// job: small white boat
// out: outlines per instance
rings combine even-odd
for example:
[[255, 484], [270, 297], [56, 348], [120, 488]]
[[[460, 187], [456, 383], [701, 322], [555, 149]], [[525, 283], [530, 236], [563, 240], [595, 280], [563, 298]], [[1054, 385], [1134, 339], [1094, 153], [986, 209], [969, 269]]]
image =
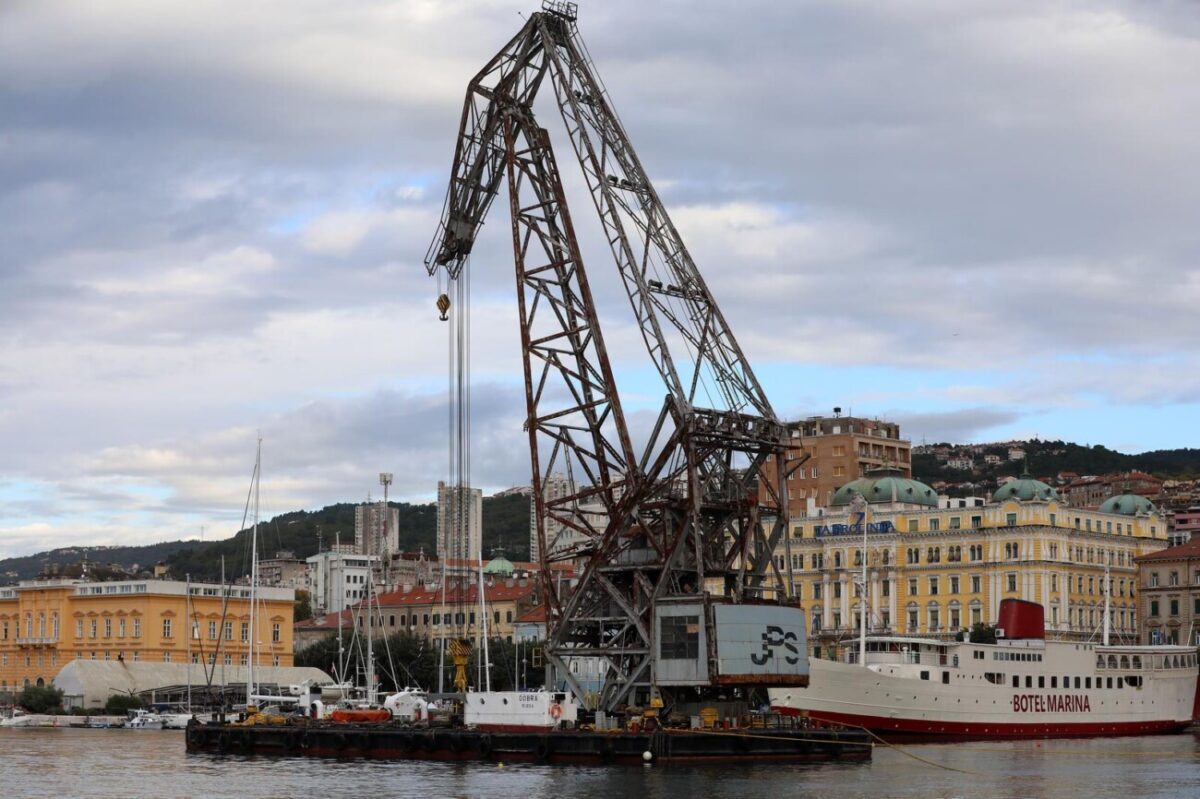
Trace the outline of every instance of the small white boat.
[[126, 729], [149, 730], [160, 730], [164, 728], [164, 720], [162, 716], [156, 713], [144, 710], [129, 710], [125, 727]]
[[190, 721], [194, 718], [194, 714], [181, 712], [168, 712], [159, 714], [163, 721], [163, 729], [185, 729]]
[[27, 727], [36, 726], [37, 717], [29, 714], [19, 709], [14, 709], [10, 717], [0, 718], [0, 727]]

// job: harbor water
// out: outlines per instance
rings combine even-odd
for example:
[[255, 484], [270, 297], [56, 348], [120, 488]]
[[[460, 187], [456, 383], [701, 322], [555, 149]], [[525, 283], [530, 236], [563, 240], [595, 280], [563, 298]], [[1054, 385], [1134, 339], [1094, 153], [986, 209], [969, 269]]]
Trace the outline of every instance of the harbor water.
[[1129, 738], [880, 746], [870, 763], [795, 766], [765, 765], [584, 767], [253, 757], [185, 754], [183, 732], [69, 729], [0, 729], [0, 794], [4, 797], [232, 797], [254, 799], [261, 797], [422, 797], [486, 797], [492, 799], [677, 799], [729, 797], [764, 799], [882, 797], [1052, 797], [1059, 799], [1136, 796], [1145, 799], [1192, 796], [1200, 783], [1200, 734]]

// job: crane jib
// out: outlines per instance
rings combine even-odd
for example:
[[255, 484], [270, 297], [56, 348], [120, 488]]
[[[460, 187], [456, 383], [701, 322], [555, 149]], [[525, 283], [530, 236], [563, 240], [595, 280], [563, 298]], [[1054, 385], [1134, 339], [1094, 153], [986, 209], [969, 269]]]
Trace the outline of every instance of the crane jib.
[[[754, 675], [712, 674], [702, 663], [753, 663], [752, 659], [720, 658], [719, 604], [787, 600], [791, 594], [790, 557], [781, 568], [773, 555], [776, 545], [788, 546], [787, 455], [789, 432], [777, 417], [635, 151], [577, 30], [575, 5], [548, 0], [468, 85], [443, 215], [425, 261], [429, 273], [460, 281], [492, 202], [507, 188], [522, 348], [534, 520], [531, 554], [540, 561], [547, 616], [547, 684], [565, 682], [581, 697], [585, 692], [569, 665], [573, 652], [602, 653], [606, 671], [598, 702], [603, 709], [660, 696], [673, 665], [661, 660], [696, 648], [663, 644], [655, 608], [686, 601], [698, 620], [679, 629], [704, 630], [711, 652], [696, 652], [695, 685], [748, 684]], [[549, 83], [643, 341], [666, 390], [666, 399], [646, 440], [635, 452], [551, 141], [532, 109], [545, 83]], [[553, 563], [570, 559], [579, 567], [573, 587], [553, 578]]]

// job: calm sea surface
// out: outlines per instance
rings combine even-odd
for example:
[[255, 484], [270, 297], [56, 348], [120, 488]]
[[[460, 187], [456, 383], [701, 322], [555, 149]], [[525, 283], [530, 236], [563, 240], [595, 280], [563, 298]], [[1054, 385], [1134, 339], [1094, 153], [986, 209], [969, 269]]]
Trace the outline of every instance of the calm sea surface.
[[181, 731], [69, 730], [0, 730], [0, 797], [167, 797], [310, 797], [317, 799], [344, 797], [453, 797], [609, 799], [714, 799], [718, 797], [789, 799], [796, 797], [1049, 797], [1103, 799], [1200, 796], [1200, 735], [1007, 743], [941, 744], [878, 749], [870, 764], [806, 766], [643, 766], [607, 768], [484, 764], [439, 764], [414, 762], [187, 755]]

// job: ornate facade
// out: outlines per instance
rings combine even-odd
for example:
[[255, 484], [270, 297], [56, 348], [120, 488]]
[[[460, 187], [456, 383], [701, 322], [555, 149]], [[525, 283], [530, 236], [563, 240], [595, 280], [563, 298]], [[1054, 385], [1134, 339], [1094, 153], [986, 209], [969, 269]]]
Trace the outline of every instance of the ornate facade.
[[792, 520], [792, 538], [776, 550], [777, 566], [791, 571], [795, 595], [806, 611], [814, 644], [827, 645], [856, 635], [863, 604], [859, 585], [866, 532], [868, 631], [876, 633], [950, 637], [978, 622], [995, 624], [1000, 600], [1011, 596], [1043, 604], [1048, 635], [1082, 640], [1094, 637], [1102, 624], [1106, 568], [1111, 580], [1112, 631], [1128, 641], [1138, 640], [1137, 579], [1136, 557], [1158, 551], [1167, 545], [1166, 521], [1155, 511], [1128, 515], [1073, 508], [1055, 498], [1025, 500], [1012, 496], [980, 507], [945, 509], [891, 502], [874, 505], [860, 500], [818, 515]]
[[[0, 588], [0, 692], [19, 691], [23, 686], [48, 684], [71, 659], [138, 662], [200, 662], [244, 665], [249, 661], [250, 623], [249, 587], [191, 584], [179, 581], [139, 580], [100, 583], [63, 579], [24, 581], [19, 586]], [[292, 666], [293, 589], [259, 588], [255, 623], [256, 665]]]

